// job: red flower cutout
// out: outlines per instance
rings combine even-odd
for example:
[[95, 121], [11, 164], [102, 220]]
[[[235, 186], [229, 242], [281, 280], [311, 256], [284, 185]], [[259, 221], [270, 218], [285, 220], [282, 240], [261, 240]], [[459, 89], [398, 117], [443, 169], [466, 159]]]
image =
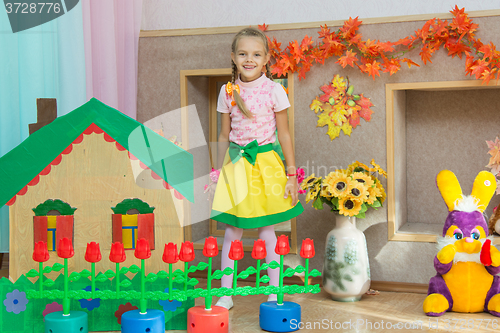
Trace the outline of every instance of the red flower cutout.
[[171, 242], [167, 244], [165, 244], [165, 247], [162, 259], [166, 263], [171, 264], [175, 263], [179, 261], [179, 256], [177, 252], [177, 245]]
[[124, 262], [126, 260], [126, 256], [123, 243], [119, 242], [116, 242], [111, 245], [111, 249], [110, 253], [109, 258], [110, 261], [116, 263]]
[[71, 240], [65, 237], [60, 240], [60, 241], [57, 248], [57, 253], [60, 258], [69, 258], [73, 257], [74, 253], [74, 251]]
[[315, 251], [314, 244], [312, 239], [307, 238], [302, 241], [302, 244], [300, 252], [300, 256], [304, 258], [311, 258], [315, 256]]
[[203, 250], [203, 255], [207, 257], [213, 257], [217, 256], [218, 252], [218, 246], [217, 241], [213, 236], [209, 236], [211, 237], [206, 238]]
[[193, 243], [189, 241], [184, 241], [186, 242], [182, 243], [180, 252], [179, 257], [181, 261], [185, 262], [189, 262], [194, 260], [195, 258], [195, 254], [193, 246]]
[[243, 246], [241, 241], [240, 240], [236, 240], [231, 242], [231, 246], [230, 248], [229, 255], [228, 255], [231, 260], [239, 260], [243, 258], [244, 256]]
[[102, 256], [100, 250], [99, 243], [93, 242], [89, 243], [87, 243], [87, 246], [85, 256], [85, 260], [88, 262], [94, 263], [99, 262], [102, 258]]
[[288, 236], [284, 235], [280, 235], [277, 240], [276, 246], [275, 249], [275, 253], [281, 255], [285, 255], [289, 253], [290, 249], [288, 238]]
[[143, 238], [141, 238], [137, 240], [137, 242], [135, 250], [135, 257], [139, 259], [147, 259], [151, 257], [150, 245], [148, 240]]
[[118, 324], [122, 325], [121, 324], [121, 317], [123, 313], [133, 310], [135, 310], [140, 309], [136, 306], [133, 306], [131, 303], [127, 302], [128, 303], [119, 305], [118, 309], [114, 314], [117, 319]]
[[44, 262], [48, 261], [49, 257], [49, 254], [47, 248], [47, 243], [42, 241], [41, 241], [35, 243], [33, 254], [33, 260], [37, 262]]
[[254, 245], [252, 251], [252, 258], [256, 259], [257, 260], [264, 259], [267, 255], [266, 247], [265, 245], [265, 241], [261, 239], [259, 239], [254, 241]]

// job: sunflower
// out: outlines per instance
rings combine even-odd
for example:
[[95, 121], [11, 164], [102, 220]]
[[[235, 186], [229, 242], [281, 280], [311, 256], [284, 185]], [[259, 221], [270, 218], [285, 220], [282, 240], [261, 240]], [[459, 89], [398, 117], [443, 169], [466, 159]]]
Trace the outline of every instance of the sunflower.
[[362, 183], [354, 180], [350, 185], [349, 192], [349, 197], [353, 197], [352, 198], [360, 201], [363, 202], [369, 197], [368, 188]]
[[359, 201], [349, 197], [346, 197], [339, 200], [339, 213], [346, 216], [354, 216], [358, 214], [361, 210], [362, 205], [361, 201]]
[[350, 187], [350, 185], [353, 181], [349, 177], [347, 174], [341, 171], [330, 172], [332, 173], [325, 177], [325, 183], [328, 184], [331, 192], [335, 197], [344, 197], [348, 195], [348, 191]]
[[330, 185], [328, 184], [323, 184], [321, 191], [320, 196], [323, 197], [330, 199], [333, 197], [333, 193], [331, 192]]
[[[372, 204], [376, 201], [378, 197], [382, 197], [382, 192], [381, 192], [379, 187], [377, 185], [369, 188], [368, 189], [369, 197], [368, 195], [367, 201], [366, 199], [367, 204]], [[377, 182], [378, 185], [381, 182]]]
[[359, 182], [364, 184], [366, 187], [367, 188], [374, 186], [374, 181], [370, 176], [365, 173], [361, 172], [353, 172], [355, 173], [351, 174], [351, 178]]
[[373, 165], [374, 166], [373, 171], [377, 172], [382, 175], [386, 178], [387, 178], [387, 174], [386, 171], [383, 170], [379, 165], [375, 163], [374, 159], [371, 160], [371, 165]]
[[349, 165], [347, 170], [349, 173], [353, 173], [355, 172], [354, 170], [358, 168], [361, 169], [365, 170], [365, 172], [372, 172], [375, 170], [358, 161], [355, 162]]
[[387, 195], [386, 194], [385, 190], [380, 181], [377, 181], [376, 186], [376, 188], [378, 188], [381, 194], [381, 196], [380, 200], [381, 204], [383, 204], [385, 200]]
[[313, 186], [315, 182], [316, 182], [321, 178], [319, 177], [315, 177], [315, 176], [314, 172], [313, 174], [309, 176], [303, 180], [300, 186], [304, 190]]
[[320, 183], [315, 183], [313, 187], [310, 187], [307, 194], [306, 195], [306, 203], [309, 203], [309, 201], [314, 200], [315, 200], [320, 190]]

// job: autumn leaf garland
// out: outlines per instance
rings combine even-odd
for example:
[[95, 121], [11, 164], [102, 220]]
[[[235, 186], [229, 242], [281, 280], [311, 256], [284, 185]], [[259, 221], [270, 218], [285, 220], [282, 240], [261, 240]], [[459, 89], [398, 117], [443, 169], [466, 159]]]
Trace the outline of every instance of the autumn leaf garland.
[[327, 133], [332, 140], [339, 136], [341, 129], [345, 135], [351, 135], [352, 129], [358, 127], [361, 117], [366, 121], [370, 121], [373, 111], [369, 108], [373, 105], [369, 98], [364, 97], [363, 94], [354, 94], [354, 86], [349, 84], [349, 80], [336, 75], [330, 84], [325, 85], [320, 88], [324, 93], [312, 101], [310, 107], [318, 116], [317, 126], [320, 127], [328, 125], [328, 129]]
[[[299, 79], [303, 79], [314, 63], [324, 63], [326, 59], [334, 56], [338, 57], [337, 63], [343, 67], [350, 66], [357, 66], [360, 70], [373, 78], [380, 76], [380, 72], [394, 74], [401, 69], [401, 65], [405, 63], [410, 67], [414, 65], [420, 67], [414, 61], [404, 56], [408, 51], [419, 48], [419, 55], [423, 63], [431, 62], [432, 55], [442, 47], [448, 51], [448, 55], [453, 57], [457, 56], [461, 59], [465, 55], [465, 74], [482, 80], [485, 85], [493, 78], [500, 79], [500, 54], [493, 43], [484, 44], [474, 36], [479, 26], [471, 21], [464, 9], [456, 7], [450, 11], [454, 17], [451, 21], [435, 18], [428, 21], [412, 35], [401, 39], [395, 42], [383, 42], [368, 39], [364, 42], [358, 30], [361, 23], [357, 18], [349, 18], [339, 30], [333, 32], [325, 25], [320, 28], [318, 42], [314, 42], [307, 34], [300, 43], [296, 39], [288, 44], [285, 49], [281, 51], [281, 45], [274, 36], [272, 40], [268, 37], [271, 57], [275, 60], [271, 67], [272, 73], [280, 77], [289, 72], [293, 73], [298, 72]], [[261, 30], [266, 31], [268, 25], [258, 25]]]

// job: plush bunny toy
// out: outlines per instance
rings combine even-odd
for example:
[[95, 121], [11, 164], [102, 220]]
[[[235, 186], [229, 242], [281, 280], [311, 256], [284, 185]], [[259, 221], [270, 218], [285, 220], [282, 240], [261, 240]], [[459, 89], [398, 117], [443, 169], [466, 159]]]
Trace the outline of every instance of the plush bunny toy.
[[423, 304], [423, 310], [429, 316], [439, 316], [448, 311], [461, 312], [481, 312], [486, 311], [496, 316], [500, 316], [500, 276], [496, 276], [500, 271], [500, 251], [491, 245], [491, 241], [488, 237], [488, 225], [483, 214], [496, 189], [496, 180], [493, 174], [483, 171], [478, 174], [474, 182], [471, 196], [463, 196], [460, 185], [456, 177], [451, 171], [443, 170], [437, 175], [437, 185], [443, 198], [449, 209], [449, 213], [445, 222], [443, 230], [443, 236], [438, 242], [438, 253], [434, 259], [434, 266], [437, 272], [436, 276], [432, 277], [429, 282], [428, 295]]

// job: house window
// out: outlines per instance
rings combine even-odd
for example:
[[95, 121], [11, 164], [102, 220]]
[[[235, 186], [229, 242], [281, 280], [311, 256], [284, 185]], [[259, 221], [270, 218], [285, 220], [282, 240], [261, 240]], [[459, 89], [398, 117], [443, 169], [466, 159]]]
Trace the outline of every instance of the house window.
[[49, 251], [56, 251], [58, 244], [62, 238], [69, 238], [74, 244], [74, 212], [77, 208], [72, 208], [69, 204], [57, 199], [54, 200], [50, 199], [44, 202], [33, 209], [35, 215], [33, 219], [34, 223], [34, 243], [42, 241], [47, 243], [47, 247]]
[[119, 242], [123, 243], [125, 249], [135, 249], [137, 239], [143, 238], [147, 239], [152, 250], [155, 248], [154, 225], [154, 216], [153, 212], [156, 207], [151, 207], [145, 202], [136, 198], [134, 199], [125, 199], [114, 207], [112, 209], [114, 213], [112, 216], [113, 242]]

